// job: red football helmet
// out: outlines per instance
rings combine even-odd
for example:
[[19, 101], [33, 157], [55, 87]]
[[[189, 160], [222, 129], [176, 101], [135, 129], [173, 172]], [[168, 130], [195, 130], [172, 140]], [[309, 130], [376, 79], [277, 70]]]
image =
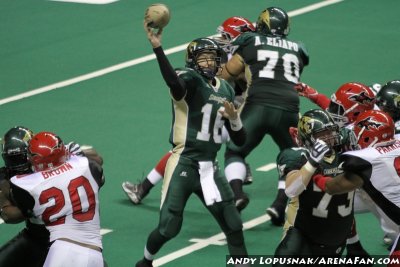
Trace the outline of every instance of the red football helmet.
[[379, 143], [383, 143], [384, 145], [389, 144], [394, 141], [395, 128], [393, 120], [388, 114], [382, 111], [378, 110], [369, 110], [358, 116], [358, 117], [354, 123], [354, 132], [357, 138], [357, 142], [360, 148], [372, 147]]
[[216, 39], [221, 47], [227, 52], [231, 52], [230, 49], [230, 42], [242, 33], [246, 32], [255, 31], [255, 27], [253, 25], [248, 19], [241, 17], [234, 16], [227, 19], [217, 28], [217, 32], [221, 34], [221, 37], [217, 38]]
[[67, 161], [69, 155], [67, 151], [61, 138], [53, 133], [49, 132], [40, 132], [32, 137], [32, 139], [29, 143], [28, 152], [28, 157], [31, 162], [33, 168], [36, 172], [48, 170], [55, 168], [63, 164]]
[[358, 115], [368, 110], [373, 110], [375, 102], [375, 97], [373, 91], [367, 86], [363, 84], [355, 82], [350, 82], [342, 85], [331, 97], [331, 102], [327, 110], [336, 123], [341, 127], [349, 124], [355, 121]]

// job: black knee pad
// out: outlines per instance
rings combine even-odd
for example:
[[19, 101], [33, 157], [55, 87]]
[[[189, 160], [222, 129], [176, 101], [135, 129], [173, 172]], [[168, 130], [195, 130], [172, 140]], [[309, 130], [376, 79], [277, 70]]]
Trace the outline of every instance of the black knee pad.
[[244, 243], [244, 239], [243, 232], [241, 230], [232, 232], [226, 234], [227, 242], [232, 246], [239, 247], [243, 245]]
[[223, 209], [223, 215], [227, 225], [232, 232], [239, 231], [241, 231], [243, 226], [242, 223], [242, 221], [239, 213], [233, 202], [229, 202]]
[[179, 214], [179, 215], [171, 211], [170, 210], [168, 216], [161, 221], [159, 230], [161, 234], [170, 239], [175, 237], [180, 231], [182, 226], [183, 219], [182, 215]]

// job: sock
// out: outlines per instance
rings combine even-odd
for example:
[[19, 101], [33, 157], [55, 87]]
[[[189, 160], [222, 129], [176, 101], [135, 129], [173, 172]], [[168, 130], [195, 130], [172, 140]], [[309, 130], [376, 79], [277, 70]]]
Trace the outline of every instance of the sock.
[[149, 180], [147, 177], [142, 181], [141, 186], [142, 184], [143, 193], [143, 197], [147, 195], [154, 186]]
[[243, 187], [243, 181], [239, 179], [235, 179], [229, 182], [229, 183], [231, 187], [233, 192], [234, 192], [235, 198], [236, 199], [242, 196], [243, 194], [242, 185]]
[[153, 230], [150, 234], [147, 241], [145, 253], [147, 252], [148, 253], [148, 257], [150, 257], [154, 256], [169, 239], [161, 234], [158, 229]]
[[155, 255], [150, 253], [147, 249], [147, 247], [145, 247], [144, 250], [144, 260], [148, 262], [152, 262], [154, 258]]
[[285, 190], [286, 186], [285, 181], [283, 181], [279, 180], [278, 183], [278, 189], [282, 189]]
[[282, 205], [286, 206], [288, 198], [285, 192], [285, 189], [278, 189], [278, 192], [275, 199], [273, 203], [273, 205]]
[[235, 231], [228, 234], [227, 232], [226, 236], [228, 245], [229, 254], [232, 256], [236, 256], [234, 255], [241, 256], [246, 256], [248, 255], [246, 246], [244, 240], [243, 232], [241, 231]]
[[146, 179], [148, 179], [151, 184], [152, 182], [152, 185], [155, 185], [164, 178], [163, 177], [154, 167], [147, 176]]

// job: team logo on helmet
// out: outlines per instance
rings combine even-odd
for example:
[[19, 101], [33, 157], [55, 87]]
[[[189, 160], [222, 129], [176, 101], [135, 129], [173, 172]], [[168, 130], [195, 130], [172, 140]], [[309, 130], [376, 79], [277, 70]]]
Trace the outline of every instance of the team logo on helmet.
[[239, 33], [248, 32], [253, 30], [251, 29], [250, 29], [246, 23], [244, 23], [240, 25], [229, 25], [230, 28]]
[[32, 133], [30, 132], [26, 132], [23, 138], [22, 139], [27, 145], [28, 143], [32, 138]]
[[375, 120], [374, 121], [372, 117], [368, 117], [363, 120], [359, 121], [357, 124], [357, 126], [361, 128], [365, 128], [366, 130], [370, 130], [372, 128], [378, 129], [382, 126], [384, 126], [384, 124]]
[[351, 95], [348, 99], [352, 101], [364, 104], [369, 104], [373, 102], [374, 100], [374, 98], [369, 97], [364, 91], [359, 94], [355, 94]]
[[394, 104], [396, 108], [400, 107], [400, 95], [398, 95], [394, 97], [393, 100]]
[[258, 21], [258, 25], [259, 24], [262, 22], [264, 22], [268, 27], [269, 29], [270, 27], [270, 15], [268, 10], [266, 10], [260, 14]]
[[192, 53], [197, 45], [197, 42], [193, 41], [188, 45], [188, 51]]
[[307, 134], [311, 134], [313, 127], [314, 123], [314, 119], [306, 116], [303, 116], [300, 121], [299, 126], [300, 130], [305, 133]]

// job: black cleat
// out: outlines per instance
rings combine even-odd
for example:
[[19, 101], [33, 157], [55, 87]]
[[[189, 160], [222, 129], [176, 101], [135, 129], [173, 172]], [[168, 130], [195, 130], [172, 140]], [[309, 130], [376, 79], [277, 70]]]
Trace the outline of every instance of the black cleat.
[[278, 205], [274, 204], [270, 207], [266, 209], [266, 213], [270, 216], [272, 224], [276, 226], [283, 226], [285, 221], [285, 209], [286, 207], [282, 205]]
[[235, 199], [235, 205], [238, 211], [240, 212], [244, 209], [246, 208], [249, 203], [250, 200], [249, 199], [247, 196], [247, 195], [244, 194], [240, 197]]

